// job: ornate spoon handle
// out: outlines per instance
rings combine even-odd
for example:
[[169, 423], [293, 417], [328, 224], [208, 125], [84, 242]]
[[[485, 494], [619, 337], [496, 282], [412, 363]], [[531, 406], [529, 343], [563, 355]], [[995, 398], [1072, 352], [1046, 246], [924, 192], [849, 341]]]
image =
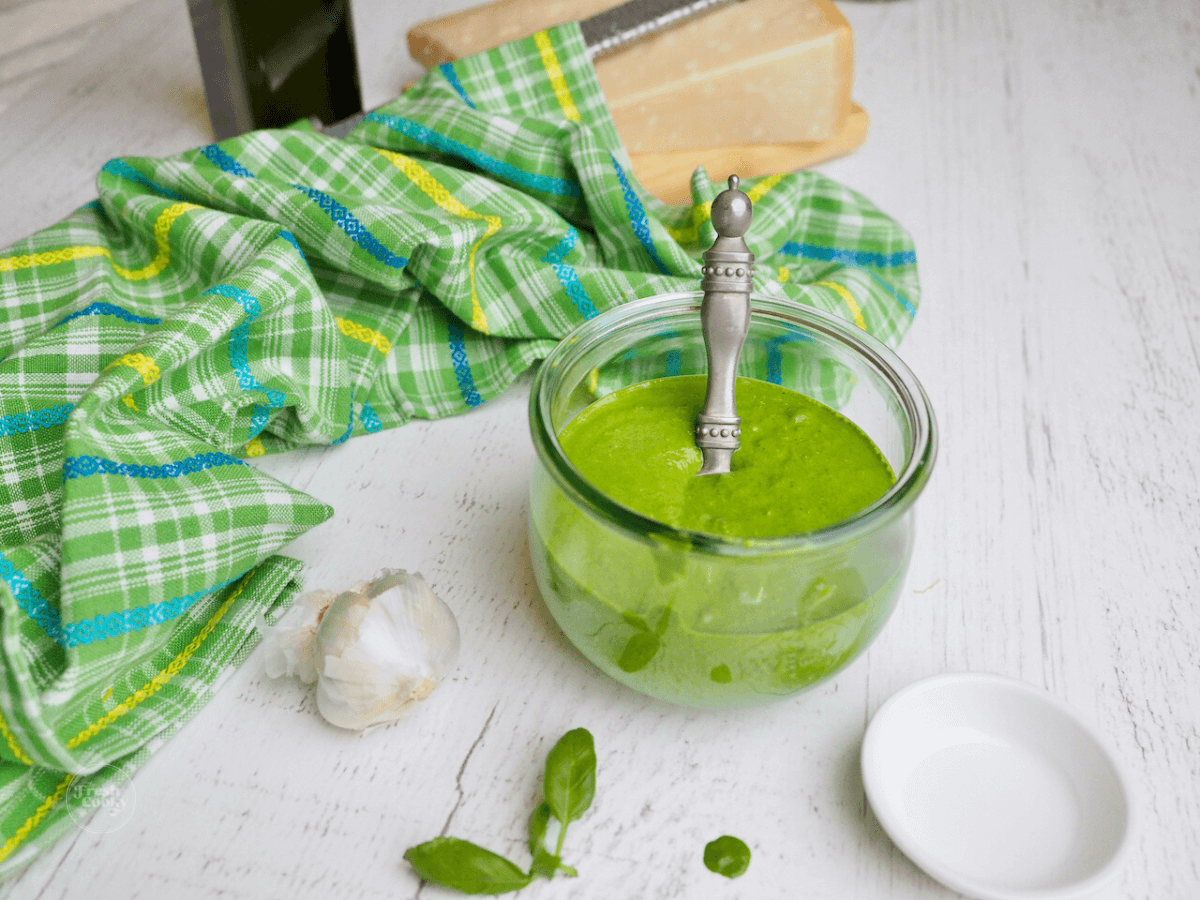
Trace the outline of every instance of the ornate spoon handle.
[[749, 326], [751, 281], [754, 259], [743, 238], [750, 225], [753, 207], [748, 196], [740, 190], [738, 176], [731, 175], [727, 187], [712, 202], [712, 222], [719, 236], [705, 256], [701, 317], [708, 362], [708, 378], [705, 405], [695, 425], [695, 440], [703, 455], [703, 464], [697, 475], [729, 473], [732, 453], [740, 447], [740, 421], [736, 408], [736, 371]]

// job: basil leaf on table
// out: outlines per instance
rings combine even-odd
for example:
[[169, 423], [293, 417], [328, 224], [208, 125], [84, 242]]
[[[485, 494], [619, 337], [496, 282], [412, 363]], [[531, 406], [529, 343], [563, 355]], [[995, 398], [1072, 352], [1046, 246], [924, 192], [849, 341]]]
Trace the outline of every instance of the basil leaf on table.
[[750, 863], [751, 851], [745, 843], [734, 836], [724, 835], [706, 844], [703, 858], [705, 866], [711, 871], [729, 878], [737, 878], [746, 871]]
[[517, 890], [528, 885], [532, 880], [532, 876], [524, 872], [509, 860], [473, 843], [453, 837], [439, 837], [410, 848], [405, 852], [404, 857], [423, 880], [470, 894], [497, 894]]
[[535, 810], [531, 816], [529, 826], [530, 851], [535, 857], [541, 852], [545, 852], [545, 839], [551, 814], [549, 807], [544, 801]]
[[551, 879], [560, 868], [572, 875], [576, 874], [574, 869], [562, 865], [561, 858], [547, 850], [545, 841], [549, 823], [552, 816], [548, 805], [544, 802], [535, 809], [530, 819], [529, 827], [530, 849], [533, 859], [530, 871], [531, 876]]
[[[544, 784], [546, 802], [552, 815], [564, 826], [578, 819], [591, 805], [594, 797], [596, 760], [592, 735], [586, 729], [578, 728], [566, 733], [551, 750], [547, 757]], [[562, 831], [558, 843], [561, 851]]]

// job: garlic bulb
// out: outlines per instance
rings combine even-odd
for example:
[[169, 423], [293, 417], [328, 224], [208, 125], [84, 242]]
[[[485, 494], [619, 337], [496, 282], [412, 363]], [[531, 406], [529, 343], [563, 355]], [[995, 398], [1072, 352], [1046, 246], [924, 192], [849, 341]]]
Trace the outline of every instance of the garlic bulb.
[[356, 730], [402, 719], [426, 698], [451, 669], [458, 653], [460, 641], [456, 619], [445, 603], [435, 596], [419, 573], [385, 570], [375, 580], [334, 597], [327, 591], [301, 597], [295, 612], [269, 632], [266, 653], [267, 673], [273, 677], [283, 674], [296, 675], [306, 681], [317, 680], [317, 707], [330, 724]]

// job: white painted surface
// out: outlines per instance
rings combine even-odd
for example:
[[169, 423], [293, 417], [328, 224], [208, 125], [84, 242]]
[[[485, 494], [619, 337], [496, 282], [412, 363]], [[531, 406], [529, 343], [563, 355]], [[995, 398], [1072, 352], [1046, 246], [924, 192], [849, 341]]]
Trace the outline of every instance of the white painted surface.
[[[915, 233], [924, 286], [921, 310], [900, 352], [926, 386], [941, 420], [942, 456], [920, 507], [918, 545], [900, 608], [870, 651], [827, 686], [769, 708], [721, 715], [676, 709], [637, 696], [601, 678], [557, 632], [534, 588], [524, 536], [526, 475], [533, 452], [525, 431], [526, 385], [472, 414], [265, 461], [264, 467], [335, 506], [337, 516], [289, 548], [307, 562], [310, 587], [341, 587], [388, 565], [420, 569], [460, 617], [464, 651], [457, 671], [420, 713], [398, 727], [355, 738], [323, 724], [302, 685], [266, 680], [257, 655], [135, 778], [137, 807], [130, 824], [108, 835], [74, 834], [0, 890], [0, 897], [373, 897], [452, 896], [418, 884], [401, 858], [405, 847], [446, 830], [525, 861], [525, 822], [539, 795], [543, 755], [562, 732], [583, 724], [596, 736], [600, 778], [595, 808], [569, 832], [566, 855], [581, 876], [527, 888], [529, 898], [952, 898], [890, 844], [865, 802], [857, 758], [867, 718], [891, 693], [919, 677], [949, 671], [998, 672], [1042, 686], [1077, 708], [1115, 747], [1141, 804], [1141, 830], [1123, 871], [1098, 899], [1190, 900], [1200, 895], [1200, 476], [1200, 7], [1192, 0], [964, 3], [903, 0], [841, 6], [857, 33], [857, 100], [872, 114], [872, 133], [860, 151], [823, 169], [875, 201]], [[210, 139], [185, 4], [172, 0], [106, 3], [94, 37], [66, 61], [48, 62], [0, 116], [0, 246], [53, 222], [93, 196], [94, 173], [112, 155], [172, 154]], [[355, 0], [366, 102], [379, 102], [415, 72], [399, 41], [410, 23], [466, 3]], [[725, 832], [743, 837], [755, 852], [748, 874], [731, 883], [702, 868], [703, 844]], [[0, 15], [22, 4], [0, 0]]]

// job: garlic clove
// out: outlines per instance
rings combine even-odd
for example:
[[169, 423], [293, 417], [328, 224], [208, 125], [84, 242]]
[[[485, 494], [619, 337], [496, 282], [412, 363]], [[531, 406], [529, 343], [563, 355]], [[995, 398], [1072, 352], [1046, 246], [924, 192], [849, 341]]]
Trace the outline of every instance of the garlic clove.
[[323, 677], [317, 683], [317, 708], [328, 722], [342, 728], [361, 731], [373, 726], [401, 721], [415, 711], [419, 703], [431, 694], [438, 682], [428, 678], [410, 680], [400, 684], [387, 686], [369, 685], [359, 682]]

